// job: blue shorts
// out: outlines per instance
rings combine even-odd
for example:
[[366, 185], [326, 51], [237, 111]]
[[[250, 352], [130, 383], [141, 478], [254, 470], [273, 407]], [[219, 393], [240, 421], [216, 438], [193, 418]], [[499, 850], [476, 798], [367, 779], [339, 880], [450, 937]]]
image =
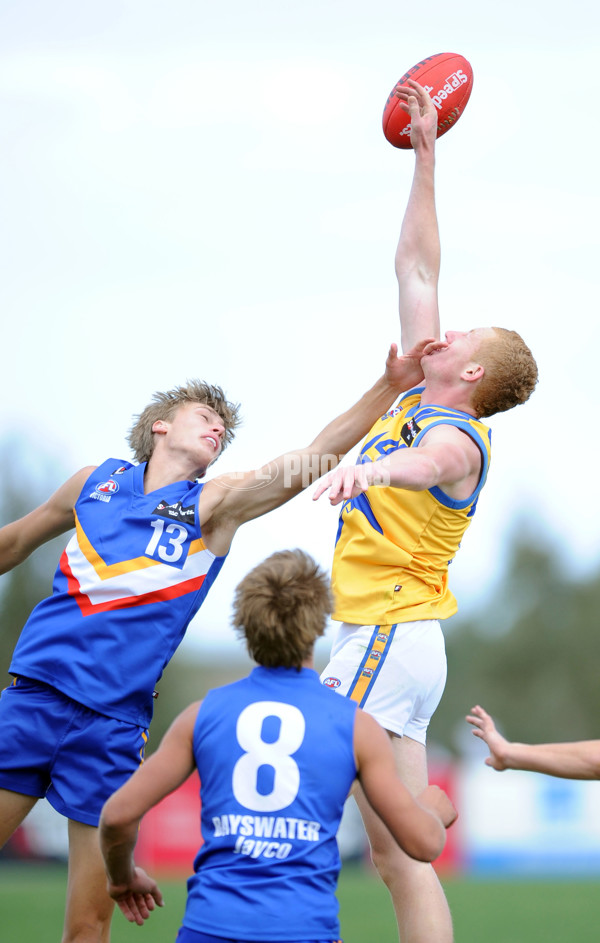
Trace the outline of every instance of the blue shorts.
[[72, 700], [54, 688], [43, 683], [19, 677], [1, 693], [0, 704], [0, 788], [31, 796], [45, 797], [59, 813], [81, 823], [97, 826], [104, 802], [122, 785], [142, 762], [148, 735], [147, 729], [105, 716]]
[[[175, 943], [249, 943], [249, 941], [242, 939], [223, 938], [192, 930], [182, 926], [179, 931]], [[318, 941], [293, 941], [293, 943], [343, 943], [342, 940], [333, 941], [330, 939]], [[252, 941], [252, 943], [258, 943], [258, 941]], [[283, 943], [283, 941], [278, 941], [278, 943]], [[274, 941], [269, 942], [274, 943]]]

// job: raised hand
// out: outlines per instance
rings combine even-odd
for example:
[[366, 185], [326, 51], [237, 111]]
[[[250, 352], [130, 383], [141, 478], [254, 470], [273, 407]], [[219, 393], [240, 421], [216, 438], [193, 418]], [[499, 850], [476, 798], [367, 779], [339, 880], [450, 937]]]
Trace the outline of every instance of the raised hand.
[[423, 87], [412, 79], [408, 79], [406, 85], [397, 85], [393, 93], [399, 100], [400, 107], [410, 115], [411, 121], [411, 145], [417, 151], [423, 143], [434, 144], [437, 135], [438, 117], [437, 110], [428, 93]]
[[385, 374], [387, 379], [399, 392], [403, 392], [421, 383], [424, 377], [421, 362], [422, 358], [435, 349], [441, 346], [448, 346], [443, 342], [431, 337], [416, 342], [413, 347], [399, 356], [397, 344], [392, 344], [386, 361]]
[[507, 768], [506, 757], [508, 742], [496, 729], [493, 719], [481, 706], [477, 705], [471, 709], [471, 713], [465, 718], [473, 727], [473, 735], [484, 741], [490, 750], [490, 756], [486, 758], [485, 764], [501, 772]]

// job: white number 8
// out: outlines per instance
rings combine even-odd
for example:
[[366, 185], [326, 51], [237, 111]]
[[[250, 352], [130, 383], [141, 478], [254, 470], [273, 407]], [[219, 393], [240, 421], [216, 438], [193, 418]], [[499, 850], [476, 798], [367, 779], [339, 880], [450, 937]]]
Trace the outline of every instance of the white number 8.
[[[295, 706], [279, 702], [263, 701], [253, 703], [244, 709], [238, 717], [236, 733], [239, 744], [245, 752], [237, 762], [233, 770], [232, 785], [234, 796], [240, 804], [255, 811], [270, 812], [284, 808], [294, 801], [300, 786], [300, 772], [297, 764], [291, 755], [302, 745], [305, 732], [305, 719], [300, 710]], [[258, 793], [258, 771], [261, 766], [269, 766], [274, 770], [273, 789], [267, 794]], [[280, 720], [279, 737], [273, 742], [266, 742], [261, 736], [264, 719], [274, 716]]]

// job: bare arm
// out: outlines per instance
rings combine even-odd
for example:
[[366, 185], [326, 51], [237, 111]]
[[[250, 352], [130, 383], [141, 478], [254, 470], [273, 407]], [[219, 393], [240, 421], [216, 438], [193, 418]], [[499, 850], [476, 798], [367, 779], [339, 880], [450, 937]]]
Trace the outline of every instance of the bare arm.
[[205, 485], [200, 500], [201, 523], [207, 544], [212, 551], [218, 553], [226, 552], [237, 527], [285, 503], [338, 463], [345, 454], [364, 437], [376, 420], [388, 409], [401, 391], [419, 382], [423, 376], [419, 361], [431, 338], [421, 342], [405, 355], [398, 357], [396, 345], [392, 345], [386, 363], [385, 373], [355, 405], [327, 425], [308, 446], [280, 456], [259, 469], [240, 474], [228, 474], [216, 477]]
[[439, 856], [445, 845], [445, 831], [456, 819], [457, 813], [446, 794], [436, 786], [428, 786], [418, 798], [414, 798], [397, 774], [393, 751], [387, 734], [374, 718], [360, 710], [356, 711], [354, 741], [359, 780], [368, 801], [388, 828], [400, 847], [409, 855], [417, 860], [432, 861]]
[[470, 437], [453, 426], [440, 425], [434, 428], [424, 436], [422, 445], [408, 449], [398, 449], [381, 460], [339, 468], [327, 475], [315, 490], [314, 499], [318, 499], [325, 491], [329, 491], [329, 499], [333, 506], [354, 497], [373, 486], [389, 486], [414, 491], [423, 491], [437, 486], [459, 501], [468, 498], [476, 488], [481, 471], [481, 455], [478, 448]]
[[581, 741], [543, 744], [528, 744], [508, 741], [498, 732], [490, 715], [481, 706], [475, 706], [466, 719], [473, 727], [473, 734], [484, 741], [490, 750], [490, 756], [485, 760], [486, 764], [500, 771], [508, 769], [527, 770], [570, 779], [600, 779], [600, 741]]
[[184, 782], [195, 768], [193, 752], [193, 730], [200, 702], [195, 702], [178, 716], [166, 733], [158, 749], [106, 803], [101, 814], [99, 838], [108, 878], [108, 891], [129, 921], [142, 925], [156, 905], [163, 906], [162, 895], [154, 880], [135, 865], [133, 857], [141, 818], [147, 811]]
[[73, 508], [89, 475], [93, 472], [95, 466], [90, 466], [80, 470], [65, 483], [43, 504], [22, 518], [7, 525], [0, 529], [0, 573], [7, 572], [23, 561], [42, 544], [74, 527]]
[[401, 229], [395, 260], [395, 266], [399, 289], [399, 307], [402, 343], [403, 350], [411, 348], [418, 338], [428, 335], [439, 337], [438, 283], [440, 267], [440, 244], [434, 190], [435, 144], [437, 129], [437, 111], [429, 96], [421, 86], [409, 80], [409, 86], [399, 87], [396, 92], [402, 107], [411, 114], [411, 141], [415, 155], [415, 167], [412, 185]]

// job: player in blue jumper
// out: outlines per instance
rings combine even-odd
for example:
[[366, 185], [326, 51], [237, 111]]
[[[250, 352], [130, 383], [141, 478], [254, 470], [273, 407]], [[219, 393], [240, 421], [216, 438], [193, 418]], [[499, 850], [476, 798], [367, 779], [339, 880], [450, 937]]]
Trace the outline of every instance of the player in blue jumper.
[[109, 880], [109, 892], [129, 920], [141, 925], [163, 898], [154, 880], [135, 864], [133, 855], [142, 816], [199, 769], [203, 843], [188, 882], [187, 905], [176, 943], [268, 943], [282, 941], [331, 943], [339, 938], [338, 906], [335, 893], [340, 865], [336, 836], [347, 795], [357, 777], [367, 798], [406, 853], [420, 860], [433, 861], [444, 847], [446, 829], [457, 815], [445, 792], [430, 785], [416, 800], [397, 776], [391, 743], [382, 727], [350, 699], [341, 698], [322, 684], [313, 668], [313, 645], [323, 633], [332, 606], [328, 577], [306, 553], [290, 550], [275, 553], [248, 573], [236, 590], [233, 625], [245, 637], [248, 651], [259, 665], [243, 680], [210, 691], [203, 701], [191, 704], [172, 724], [159, 748], [105, 804], [100, 823], [100, 841]]
[[36, 606], [21, 634], [9, 669], [14, 679], [0, 699], [0, 847], [4, 844], [41, 796], [69, 819], [69, 874], [63, 943], [108, 943], [113, 905], [108, 896], [96, 828], [103, 803], [141, 763], [152, 711], [154, 688], [219, 571], [238, 527], [286, 502], [339, 460], [366, 432], [374, 420], [389, 407], [413, 373], [425, 345], [418, 345], [412, 356], [397, 357], [395, 346], [387, 357], [385, 373], [355, 406], [326, 426], [308, 447], [280, 456], [258, 470], [220, 475], [203, 484], [205, 473], [232, 438], [239, 412], [219, 388], [198, 381], [157, 395], [137, 419], [128, 437], [137, 465], [117, 458], [79, 471], [37, 509], [0, 530], [0, 573], [10, 570], [47, 540], [76, 528], [56, 568], [52, 595]]

